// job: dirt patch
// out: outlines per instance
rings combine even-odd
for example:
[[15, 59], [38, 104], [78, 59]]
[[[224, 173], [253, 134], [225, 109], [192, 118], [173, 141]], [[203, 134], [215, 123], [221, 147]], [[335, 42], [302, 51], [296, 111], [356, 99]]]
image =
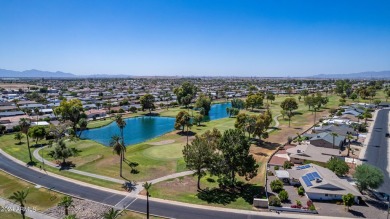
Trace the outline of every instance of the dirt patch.
[[[192, 176], [186, 176], [184, 177], [176, 178], [172, 180], [160, 182], [160, 183], [153, 185], [157, 188], [160, 188], [165, 190], [166, 191], [168, 190], [170, 194], [174, 193], [178, 194], [192, 192], [190, 193], [196, 194], [197, 192], [197, 184], [196, 180], [194, 180]], [[146, 193], [144, 189], [140, 194], [142, 195], [146, 195]]]
[[0, 87], [7, 89], [20, 89], [18, 88], [27, 89], [29, 87], [41, 87], [39, 86], [26, 84], [24, 83], [0, 83]]
[[152, 145], [157, 146], [162, 145], [171, 144], [175, 142], [175, 140], [166, 140], [162, 141], [149, 143], [149, 145]]

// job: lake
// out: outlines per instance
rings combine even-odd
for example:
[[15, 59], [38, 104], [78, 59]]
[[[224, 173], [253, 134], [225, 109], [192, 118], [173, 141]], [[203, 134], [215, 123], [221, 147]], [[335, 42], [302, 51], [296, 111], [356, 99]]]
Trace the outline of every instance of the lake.
[[[129, 118], [125, 119], [127, 125], [124, 130], [125, 145], [131, 145], [143, 142], [150, 139], [163, 135], [174, 130], [175, 118], [168, 117], [148, 116], [144, 116], [140, 117]], [[106, 126], [99, 128], [87, 130], [83, 131], [81, 138], [93, 140], [102, 144], [108, 146], [113, 135], [120, 135], [120, 130], [115, 122], [114, 122]], [[224, 103], [220, 104], [212, 104], [207, 120], [213, 120], [228, 117], [228, 115], [226, 112], [226, 108], [231, 106], [231, 103]]]

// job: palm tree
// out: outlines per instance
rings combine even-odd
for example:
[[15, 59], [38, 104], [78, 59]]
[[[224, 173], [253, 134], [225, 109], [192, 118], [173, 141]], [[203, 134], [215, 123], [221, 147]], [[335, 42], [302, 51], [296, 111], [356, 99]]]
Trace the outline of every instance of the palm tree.
[[40, 112], [39, 108], [34, 108], [34, 113], [35, 113], [37, 117], [36, 122], [38, 122], [39, 118], [40, 117], [38, 117]]
[[367, 109], [366, 108], [363, 114], [363, 118], [365, 119], [365, 124], [367, 124], [367, 119], [372, 118], [372, 116], [371, 112]]
[[297, 135], [296, 140], [295, 138], [294, 142], [298, 142], [298, 145], [300, 145], [305, 139], [306, 141], [306, 137], [302, 136], [298, 133], [296, 133]]
[[358, 124], [360, 121], [360, 120], [364, 119], [364, 116], [361, 114], [357, 116], [358, 120]]
[[147, 202], [147, 219], [149, 219], [149, 197], [150, 196], [149, 191], [150, 187], [151, 189], [152, 183], [145, 182], [143, 185], [144, 189], [146, 190]]
[[350, 134], [349, 133], [346, 137], [346, 138], [348, 141], [348, 152], [347, 157], [349, 157], [351, 148], [351, 140], [353, 140], [353, 136]]
[[78, 138], [79, 137], [80, 138], [82, 133], [87, 127], [88, 124], [87, 119], [83, 118], [81, 118], [78, 123], [80, 129], [79, 134]]
[[121, 214], [122, 213], [118, 210], [113, 209], [115, 208], [111, 208], [109, 211], [103, 214], [103, 218], [106, 219], [114, 219], [118, 218]]
[[70, 207], [73, 207], [73, 201], [72, 197], [68, 196], [64, 196], [58, 204], [58, 206], [63, 207], [64, 207], [66, 217], [67, 216], [69, 215], [69, 211], [68, 211]]
[[120, 177], [122, 177], [122, 168], [123, 158], [122, 160], [123, 155], [126, 150], [126, 148], [121, 142], [121, 138], [117, 135], [113, 135], [111, 139], [110, 145], [113, 149], [113, 153], [115, 153], [120, 156]]
[[30, 148], [28, 132], [31, 124], [28, 122], [26, 118], [21, 118], [19, 122], [19, 127], [20, 125], [21, 130], [26, 136], [27, 142], [27, 146], [29, 154], [30, 161], [31, 163], [33, 162], [32, 157], [31, 151]]
[[21, 190], [23, 191], [18, 191], [14, 192], [10, 199], [20, 203], [20, 209], [22, 216], [22, 218], [25, 219], [25, 215], [26, 211], [25, 208], [26, 198], [28, 195], [29, 191], [27, 190]]
[[19, 104], [18, 104], [20, 100], [18, 99], [13, 99], [12, 101], [19, 110], [20, 110], [20, 108]]
[[333, 138], [333, 148], [335, 148], [335, 137], [338, 137], [338, 134], [334, 132], [332, 132], [331, 135]]
[[188, 146], [188, 142], [189, 134], [188, 130], [191, 124], [190, 125], [191, 118], [188, 113], [187, 115], [186, 113], [183, 118], [186, 123], [187, 132], [186, 130], [187, 143], [186, 143]]
[[[122, 115], [118, 114], [115, 117], [115, 121], [117, 125], [120, 129], [121, 137], [122, 141], [122, 145], [125, 146], [124, 137], [124, 129], [126, 125], [126, 122], [123, 120]], [[124, 162], [124, 153], [121, 154], [121, 158]]]

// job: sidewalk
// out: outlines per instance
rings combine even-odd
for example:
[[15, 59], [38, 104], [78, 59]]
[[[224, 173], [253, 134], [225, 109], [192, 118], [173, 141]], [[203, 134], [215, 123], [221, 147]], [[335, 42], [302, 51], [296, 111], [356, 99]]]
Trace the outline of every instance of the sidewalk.
[[[122, 184], [128, 183], [127, 181], [101, 175], [91, 173], [77, 170], [73, 169], [68, 169], [70, 170], [62, 170], [64, 171], [68, 171], [77, 174], [89, 177], [95, 178], [112, 182]], [[155, 183], [161, 182], [167, 180], [176, 178], [193, 174], [195, 172], [191, 171], [183, 171], [185, 172], [181, 172], [168, 175], [148, 181], [150, 183], [157, 184]], [[43, 161], [45, 166], [46, 165], [53, 167], [57, 169], [61, 168], [57, 165], [41, 157], [39, 153], [40, 150], [44, 148], [45, 147], [42, 147], [37, 149], [33, 152], [33, 156], [38, 160], [42, 162]], [[143, 189], [143, 184], [146, 182], [131, 182], [134, 183], [133, 188], [133, 190], [129, 193], [132, 195], [138, 195]]]
[[[3, 212], [7, 212], [12, 211], [17, 213], [20, 214], [20, 206], [11, 202], [0, 197], [0, 206], [4, 207], [3, 208]], [[30, 209], [29, 211], [28, 206], [26, 206], [26, 213], [25, 215], [31, 218], [36, 219], [56, 219], [56, 218], [39, 212], [32, 209]]]

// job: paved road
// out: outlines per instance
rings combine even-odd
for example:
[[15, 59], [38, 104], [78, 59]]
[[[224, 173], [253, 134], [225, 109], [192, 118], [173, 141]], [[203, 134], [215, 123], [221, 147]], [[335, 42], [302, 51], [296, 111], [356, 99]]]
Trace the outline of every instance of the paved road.
[[383, 185], [377, 190], [389, 194], [390, 194], [390, 166], [389, 162], [390, 156], [389, 143], [389, 139], [385, 135], [390, 132], [389, 129], [389, 115], [390, 109], [383, 109], [378, 111], [376, 119], [374, 123], [373, 129], [368, 143], [364, 158], [366, 162], [379, 168], [383, 171], [385, 177]]
[[[136, 211], [145, 212], [145, 207], [146, 205], [145, 200], [132, 197], [127, 197], [123, 195], [108, 192], [80, 185], [57, 178], [32, 170], [13, 161], [1, 154], [0, 155], [0, 169], [10, 173], [16, 176], [42, 186], [78, 197], [113, 206], [121, 207], [125, 205], [127, 209]], [[202, 209], [176, 205], [174, 204], [150, 201], [150, 209], [151, 213], [158, 215], [174, 218], [196, 219], [200, 218], [205, 219], [214, 219], [218, 218], [231, 219], [258, 219], [273, 218], [268, 211], [265, 215], [254, 215], [250, 213], [246, 214], [242, 213], [222, 212], [222, 211]], [[297, 214], [295, 217], [290, 217], [285, 214], [277, 215], [275, 212], [275, 218], [296, 218]]]

